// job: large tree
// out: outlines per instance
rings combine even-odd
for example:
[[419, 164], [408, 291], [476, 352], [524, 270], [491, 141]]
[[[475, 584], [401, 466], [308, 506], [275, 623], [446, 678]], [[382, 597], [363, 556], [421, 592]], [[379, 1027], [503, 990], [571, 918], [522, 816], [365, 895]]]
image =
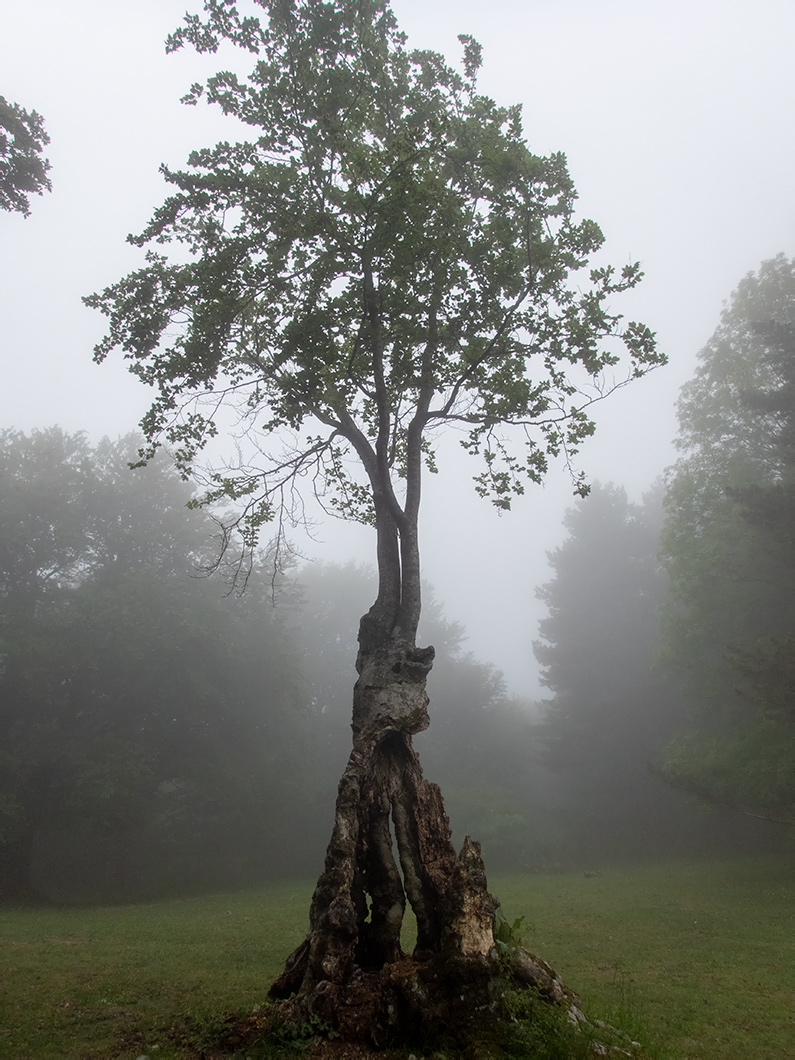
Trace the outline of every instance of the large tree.
[[671, 749], [667, 774], [674, 782], [707, 799], [729, 804], [747, 813], [795, 823], [795, 717], [791, 700], [795, 681], [795, 568], [792, 531], [795, 511], [795, 262], [780, 255], [744, 278], [733, 293], [714, 335], [700, 353], [696, 375], [682, 390], [678, 406], [680, 459], [673, 471], [667, 496], [668, 518], [663, 543], [675, 602], [667, 623], [668, 656], [684, 675], [695, 705], [692, 728]]
[[668, 578], [658, 557], [662, 519], [663, 486], [659, 481], [640, 503], [630, 503], [623, 488], [598, 484], [566, 514], [567, 539], [548, 556], [554, 577], [536, 593], [550, 611], [540, 623], [540, 638], [533, 647], [542, 669], [542, 681], [553, 694], [540, 732], [541, 762], [554, 772], [550, 800], [560, 823], [560, 854], [581, 861], [619, 854], [679, 850], [701, 828], [686, 799], [667, 788], [650, 769], [685, 719], [684, 697], [671, 673], [656, 665], [662, 608], [668, 601]]
[[[233, 421], [241, 424], [246, 448], [239, 466], [211, 472], [207, 501], [229, 498], [242, 506], [237, 525], [249, 546], [264, 523], [301, 515], [300, 487], [308, 485], [329, 509], [376, 528], [377, 599], [361, 620], [353, 708], [354, 747], [340, 784], [333, 833], [311, 908], [309, 933], [273, 989], [278, 996], [299, 992], [299, 1007], [354, 1030], [357, 1019], [377, 1036], [396, 1015], [362, 1016], [349, 993], [363, 971], [375, 976], [401, 956], [400, 931], [407, 897], [419, 924], [416, 956], [432, 963], [454, 954], [478, 960], [492, 949], [493, 906], [477, 849], [469, 840], [456, 857], [439, 789], [423, 779], [411, 738], [429, 724], [425, 686], [435, 651], [415, 645], [421, 602], [418, 524], [423, 466], [435, 471], [434, 442], [442, 426], [458, 428], [464, 448], [482, 459], [476, 490], [504, 509], [527, 481], [540, 482], [551, 455], [569, 459], [593, 428], [586, 407], [614, 387], [662, 362], [648, 327], [622, 323], [608, 301], [639, 282], [639, 266], [584, 268], [604, 240], [595, 222], [574, 219], [575, 190], [562, 153], [539, 158], [525, 146], [519, 107], [503, 108], [478, 93], [479, 44], [465, 36], [460, 71], [429, 51], [410, 51], [386, 0], [250, 0], [206, 0], [202, 14], [188, 16], [166, 45], [211, 53], [232, 43], [254, 58], [248, 77], [226, 70], [191, 88], [186, 103], [205, 98], [251, 131], [245, 139], [194, 152], [185, 171], [162, 170], [174, 190], [133, 244], [149, 248], [144, 267], [86, 301], [110, 319], [95, 359], [119, 349], [136, 375], [159, 391], [143, 424], [149, 442], [144, 459], [164, 440], [187, 475], [206, 443]], [[393, 827], [403, 877], [392, 854]]]
[[192, 492], [166, 459], [131, 474], [128, 464], [141, 440], [135, 436], [90, 446], [84, 437], [54, 428], [30, 433], [0, 431], [0, 899], [102, 900], [252, 880], [296, 856], [289, 828], [305, 828], [309, 802], [302, 792], [301, 773], [310, 768], [311, 746], [305, 726], [308, 713], [300, 697], [296, 650], [265, 584], [240, 598], [224, 595], [224, 586], [195, 574], [214, 555], [214, 525], [205, 511], [184, 511]]

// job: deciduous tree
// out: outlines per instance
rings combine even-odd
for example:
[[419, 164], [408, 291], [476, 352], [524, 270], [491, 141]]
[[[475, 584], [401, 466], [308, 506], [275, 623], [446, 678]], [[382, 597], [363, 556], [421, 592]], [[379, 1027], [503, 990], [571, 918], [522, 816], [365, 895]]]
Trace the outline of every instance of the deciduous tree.
[[28, 111], [0, 96], [0, 210], [21, 212], [26, 218], [30, 213], [29, 196], [51, 190], [51, 181], [47, 174], [51, 168], [49, 160], [42, 156], [43, 149], [50, 141], [41, 116], [35, 110]]
[[[354, 746], [339, 789], [333, 836], [312, 904], [309, 933], [273, 989], [280, 997], [299, 991], [298, 1006], [354, 1033], [387, 1034], [409, 994], [372, 1017], [372, 998], [358, 1008], [351, 990], [365, 972], [397, 998], [401, 986], [380, 971], [401, 957], [400, 930], [407, 897], [419, 924], [416, 956], [432, 963], [455, 956], [478, 961], [492, 949], [493, 902], [473, 843], [455, 855], [439, 789], [425, 781], [410, 738], [428, 725], [426, 680], [435, 652], [415, 645], [421, 605], [418, 523], [423, 467], [435, 472], [434, 440], [443, 426], [461, 430], [463, 447], [482, 461], [475, 488], [503, 509], [527, 481], [540, 482], [552, 455], [568, 460], [594, 427], [586, 412], [591, 402], [662, 361], [648, 327], [621, 321], [609, 301], [641, 278], [638, 265], [584, 269], [604, 239], [595, 222], [574, 219], [575, 190], [563, 154], [536, 157], [525, 144], [519, 107], [502, 108], [476, 91], [481, 47], [463, 36], [461, 69], [451, 68], [438, 53], [409, 50], [386, 0], [254, 0], [246, 5], [206, 0], [202, 15], [189, 15], [167, 43], [171, 51], [189, 45], [206, 54], [233, 43], [253, 58], [249, 76], [226, 70], [191, 88], [186, 103], [205, 98], [251, 131], [246, 139], [193, 152], [186, 171], [162, 170], [174, 190], [133, 244], [148, 248], [145, 266], [87, 301], [108, 316], [109, 328], [95, 358], [120, 350], [135, 374], [158, 391], [143, 424], [149, 442], [144, 459], [165, 439], [184, 473], [191, 473], [200, 449], [235, 417], [249, 446], [239, 467], [213, 471], [206, 500], [232, 499], [243, 506], [238, 526], [248, 547], [264, 523], [301, 516], [300, 489], [306, 485], [332, 510], [376, 528], [377, 599], [361, 620], [353, 710]], [[394, 827], [402, 876], [393, 854], [390, 827]], [[431, 1019], [430, 1003], [416, 1014]]]

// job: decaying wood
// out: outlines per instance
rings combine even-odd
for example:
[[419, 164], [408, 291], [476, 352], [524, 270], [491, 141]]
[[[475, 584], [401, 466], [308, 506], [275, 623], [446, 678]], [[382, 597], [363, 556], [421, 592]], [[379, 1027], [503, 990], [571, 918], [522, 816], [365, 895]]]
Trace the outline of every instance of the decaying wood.
[[[272, 998], [281, 999], [285, 1017], [292, 1020], [318, 1019], [349, 1042], [365, 1042], [376, 1048], [430, 1028], [470, 1024], [485, 1009], [492, 1008], [504, 986], [505, 965], [497, 959], [494, 943], [494, 916], [498, 904], [488, 887], [479, 845], [467, 836], [459, 853], [454, 850], [440, 788], [424, 778], [411, 736], [428, 727], [426, 680], [434, 650], [391, 644], [359, 653], [359, 679], [354, 690], [353, 749], [339, 786], [333, 832], [311, 905], [309, 931], [270, 990]], [[557, 1004], [571, 997], [548, 966], [527, 955], [516, 968], [516, 982], [534, 983]], [[407, 901], [417, 918], [417, 943], [411, 955], [402, 953], [400, 932]]]

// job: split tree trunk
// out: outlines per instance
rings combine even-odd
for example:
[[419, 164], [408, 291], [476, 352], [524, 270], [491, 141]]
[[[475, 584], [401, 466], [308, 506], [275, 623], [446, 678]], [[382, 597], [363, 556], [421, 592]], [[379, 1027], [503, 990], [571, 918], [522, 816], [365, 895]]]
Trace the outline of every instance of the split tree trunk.
[[[370, 475], [377, 521], [379, 588], [375, 604], [361, 620], [353, 708], [353, 749], [339, 785], [332, 836], [311, 904], [309, 931], [270, 990], [288, 1021], [304, 1024], [319, 1020], [346, 1041], [372, 1045], [433, 1038], [446, 1029], [463, 1036], [494, 1013], [505, 988], [505, 963], [498, 959], [494, 943], [495, 898], [489, 893], [479, 845], [467, 837], [459, 854], [454, 851], [440, 788], [424, 779], [411, 737], [429, 727], [427, 681], [435, 650], [415, 647], [421, 593], [416, 524], [419, 501], [420, 435], [409, 431], [410, 460], [405, 513], [384, 496], [389, 474], [361, 436], [352, 431], [350, 438]], [[545, 963], [519, 950], [510, 977], [519, 985], [531, 984], [556, 1004], [574, 1005], [574, 999]], [[407, 901], [417, 918], [417, 943], [411, 956], [404, 955], [399, 938]]]
[[[270, 990], [272, 998], [293, 998], [288, 1011], [297, 1018], [317, 1017], [349, 1040], [368, 1040], [377, 1045], [399, 1025], [403, 1033], [418, 1019], [430, 1017], [434, 1008], [429, 981], [434, 978], [447, 999], [451, 987], [471, 1013], [473, 1003], [490, 1004], [495, 898], [489, 893], [479, 847], [467, 837], [459, 855], [454, 852], [440, 788], [424, 779], [411, 737], [429, 726], [426, 679], [432, 665], [434, 650], [392, 643], [361, 648], [357, 665], [359, 677], [354, 690], [353, 749], [339, 786], [333, 833], [311, 906], [309, 934], [287, 961], [286, 968]], [[403, 954], [399, 938], [407, 900], [417, 919], [417, 944], [410, 960]], [[419, 985], [418, 972], [424, 972], [425, 986]]]

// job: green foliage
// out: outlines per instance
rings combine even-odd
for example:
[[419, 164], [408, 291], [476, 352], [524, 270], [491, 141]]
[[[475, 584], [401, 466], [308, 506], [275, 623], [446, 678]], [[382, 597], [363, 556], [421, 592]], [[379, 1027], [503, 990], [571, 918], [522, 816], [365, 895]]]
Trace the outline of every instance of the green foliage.
[[795, 822], [795, 716], [792, 710], [795, 571], [791, 534], [795, 512], [795, 263], [780, 255], [746, 277], [737, 288], [712, 339], [701, 353], [695, 378], [683, 389], [679, 404], [681, 458], [670, 481], [667, 499], [668, 518], [663, 544], [675, 604], [666, 620], [668, 660], [684, 674], [695, 705], [693, 728], [672, 746], [666, 773], [673, 782], [701, 796], [779, 820]]
[[531, 988], [507, 992], [502, 998], [499, 1011], [503, 1032], [496, 1041], [501, 1056], [545, 1060], [585, 1060], [593, 1055], [593, 1038], [583, 1029], [572, 1023], [565, 1010], [551, 1004]]
[[[568, 862], [573, 856], [583, 868], [615, 853], [636, 855], [681, 848], [702, 838], [704, 827], [684, 798], [672, 792], [648, 769], [686, 718], [686, 703], [673, 677], [655, 665], [660, 633], [660, 612], [668, 597], [667, 576], [658, 558], [662, 511], [662, 489], [659, 483], [637, 504], [630, 503], [623, 488], [598, 484], [565, 515], [568, 537], [549, 557], [554, 577], [536, 593], [549, 608], [533, 650], [542, 668], [542, 680], [552, 693], [538, 735], [540, 764], [549, 771], [545, 807], [558, 827], [556, 858]], [[652, 816], [656, 826], [650, 831], [648, 824]]]
[[306, 1050], [317, 1036], [331, 1041], [339, 1036], [330, 1026], [317, 1016], [310, 1016], [307, 1020], [297, 1023], [284, 1022], [277, 1026], [269, 1036], [277, 1046], [283, 1050], [302, 1051]]
[[[639, 266], [586, 268], [604, 238], [594, 221], [574, 219], [576, 193], [562, 154], [538, 157], [525, 146], [519, 107], [502, 108], [476, 90], [480, 46], [464, 36], [461, 70], [430, 51], [409, 51], [386, 0], [299, 0], [291, 5], [261, 0], [233, 6], [222, 0], [206, 0], [203, 15], [189, 15], [167, 43], [170, 51], [186, 46], [210, 54], [229, 42], [253, 57], [248, 77], [224, 70], [189, 89], [186, 104], [204, 99], [249, 128], [248, 139], [193, 151], [186, 170], [162, 169], [174, 191], [132, 243], [148, 250], [144, 267], [85, 301], [108, 317], [108, 333], [94, 353], [98, 362], [117, 349], [137, 376], [159, 392], [144, 422], [146, 458], [164, 438], [186, 474], [232, 405], [260, 454], [234, 471], [213, 473], [206, 499], [243, 501], [241, 527], [247, 544], [277, 511], [296, 514], [291, 484], [310, 481], [326, 503], [348, 518], [371, 523], [382, 500], [396, 521], [415, 519], [421, 461], [434, 468], [434, 430], [449, 422], [464, 430], [463, 446], [484, 461], [476, 488], [504, 509], [529, 480], [540, 481], [551, 455], [571, 455], [593, 429], [587, 406], [612, 388], [602, 375], [626, 354], [628, 379], [664, 362], [647, 327], [622, 321], [607, 303], [640, 280]], [[400, 478], [410, 483], [404, 507], [397, 499]]]
[[522, 928], [525, 919], [524, 914], [511, 922], [504, 917], [501, 907], [497, 908], [495, 915], [494, 938], [499, 955], [504, 955], [512, 949], [516, 949], [524, 945], [524, 934]]
[[9, 102], [0, 95], [0, 209], [12, 212], [20, 212], [26, 217], [30, 215], [29, 194], [42, 194], [46, 190], [51, 190], [51, 182], [47, 174], [51, 168], [49, 161], [41, 156], [43, 149], [51, 140], [45, 130], [42, 117], [35, 111], [27, 111], [17, 104]]
[[[91, 900], [243, 878], [266, 858], [265, 833], [285, 857], [292, 848], [290, 829], [307, 809], [297, 768], [312, 745], [305, 732], [294, 650], [266, 595], [254, 587], [244, 600], [226, 596], [223, 582], [195, 576], [214, 554], [214, 525], [205, 513], [184, 511], [190, 491], [165, 461], [132, 473], [127, 465], [138, 439], [105, 440], [92, 449], [83, 438], [53, 429], [26, 435], [8, 430], [0, 435], [0, 627], [3, 651], [0, 685], [0, 841], [3, 845], [0, 885], [4, 893], [64, 900]], [[275, 793], [291, 804], [292, 814], [267, 809]]]

